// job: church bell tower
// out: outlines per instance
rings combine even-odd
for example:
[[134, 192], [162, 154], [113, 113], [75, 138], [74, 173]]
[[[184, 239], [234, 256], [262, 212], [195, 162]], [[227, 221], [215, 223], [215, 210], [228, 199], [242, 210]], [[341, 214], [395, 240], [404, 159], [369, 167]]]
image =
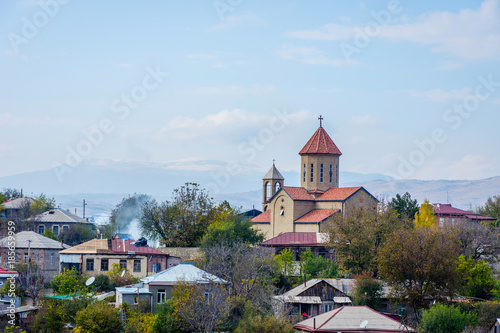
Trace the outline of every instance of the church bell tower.
[[284, 186], [284, 178], [275, 166], [274, 162], [273, 160], [273, 164], [271, 168], [268, 172], [263, 178], [263, 210], [266, 211], [266, 205], [269, 201], [269, 200], [280, 188]]

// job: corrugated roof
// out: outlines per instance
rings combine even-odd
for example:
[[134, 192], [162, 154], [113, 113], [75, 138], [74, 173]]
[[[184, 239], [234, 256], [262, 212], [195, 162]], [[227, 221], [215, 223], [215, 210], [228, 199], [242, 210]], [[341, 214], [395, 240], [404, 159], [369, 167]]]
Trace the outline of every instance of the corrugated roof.
[[118, 238], [113, 238], [110, 243], [108, 239], [94, 239], [60, 252], [62, 254], [129, 254], [152, 255], [162, 255], [166, 256], [169, 255], [150, 247], [137, 247], [132, 244], [135, 241], [130, 239], [126, 240]]
[[293, 222], [302, 223], [318, 223], [323, 221], [334, 214], [338, 212], [340, 212], [340, 210], [319, 209], [315, 209], [307, 213], [296, 220]]
[[[311, 332], [341, 332], [346, 331], [363, 332], [361, 331], [372, 332], [374, 331], [383, 333], [396, 332], [416, 332], [413, 328], [405, 326], [399, 322], [372, 309], [366, 306], [344, 306], [305, 320], [294, 325], [295, 328], [302, 329]], [[366, 324], [362, 329], [361, 324], [365, 322]]]
[[322, 241], [324, 241], [326, 237], [321, 237], [320, 233], [312, 232], [286, 232], [268, 240], [260, 244], [263, 246], [320, 246], [324, 245]]
[[43, 223], [43, 222], [66, 223], [78, 223], [93, 224], [78, 216], [67, 211], [60, 209], [56, 208], [40, 214], [32, 218], [35, 222], [39, 222]]
[[32, 203], [34, 202], [34, 199], [27, 197], [23, 197], [25, 198], [18, 198], [6, 201], [3, 203], [1, 204], [3, 205], [5, 209], [19, 209], [31, 204]]
[[284, 186], [283, 189], [293, 200], [299, 200], [314, 201], [314, 198], [309, 194], [308, 193], [306, 189], [302, 187], [296, 187]]
[[276, 297], [286, 300], [290, 297], [300, 296], [301, 293], [319, 283], [323, 281], [329, 284], [333, 287], [349, 296], [353, 286], [355, 279], [312, 279], [307, 281], [305, 285], [303, 283], [281, 295]]
[[187, 264], [179, 264], [160, 272], [142, 279], [140, 280], [144, 283], [149, 284], [175, 284], [179, 282], [192, 283], [206, 283], [210, 282], [221, 283], [227, 282], [215, 276], [200, 269], [193, 265]]
[[451, 204], [446, 204], [435, 203], [433, 204], [436, 215], [445, 215], [462, 216], [466, 217], [470, 219], [481, 220], [496, 220], [496, 218], [488, 217], [472, 213], [468, 211], [462, 210], [454, 207], [453, 208]]
[[326, 154], [343, 155], [333, 141], [324, 129], [320, 126], [299, 153], [300, 155], [305, 154]]
[[[62, 250], [69, 247], [69, 246], [65, 244], [63, 246], [60, 242], [31, 231], [23, 231], [15, 234], [16, 248], [21, 248], [26, 249], [29, 247], [33, 249], [58, 249]], [[4, 238], [0, 240], [0, 247], [8, 247], [8, 237], [4, 237]]]
[[259, 223], [270, 223], [271, 215], [270, 216], [271, 211], [269, 210], [266, 211], [251, 219], [252, 222]]
[[278, 180], [284, 180], [284, 178], [275, 166], [274, 163], [273, 165], [266, 175], [263, 178], [263, 180], [277, 179]]

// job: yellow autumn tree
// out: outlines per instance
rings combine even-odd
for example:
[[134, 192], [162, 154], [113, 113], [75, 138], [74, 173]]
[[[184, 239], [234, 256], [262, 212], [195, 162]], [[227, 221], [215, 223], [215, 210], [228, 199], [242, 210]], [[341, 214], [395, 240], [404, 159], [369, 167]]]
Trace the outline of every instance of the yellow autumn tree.
[[420, 207], [419, 210], [415, 215], [415, 219], [414, 217], [416, 227], [426, 227], [431, 228], [435, 227], [436, 223], [436, 218], [434, 208], [429, 202], [426, 198], [423, 203]]

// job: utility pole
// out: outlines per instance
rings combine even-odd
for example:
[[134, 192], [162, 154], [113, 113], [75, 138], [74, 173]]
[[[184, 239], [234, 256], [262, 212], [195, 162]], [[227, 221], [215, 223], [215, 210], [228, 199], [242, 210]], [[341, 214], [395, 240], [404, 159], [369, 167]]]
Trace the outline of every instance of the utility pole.
[[87, 205], [85, 199], [83, 199], [83, 219], [85, 219], [85, 206]]

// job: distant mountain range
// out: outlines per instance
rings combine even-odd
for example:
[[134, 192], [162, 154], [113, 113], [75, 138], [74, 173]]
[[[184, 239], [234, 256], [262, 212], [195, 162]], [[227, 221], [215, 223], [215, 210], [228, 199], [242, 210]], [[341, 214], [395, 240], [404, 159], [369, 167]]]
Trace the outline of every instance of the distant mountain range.
[[[78, 215], [82, 216], [82, 200], [87, 199], [86, 216], [107, 212], [129, 194], [142, 193], [151, 195], [158, 200], [170, 199], [172, 190], [188, 182], [195, 182], [208, 189], [216, 200], [227, 200], [234, 205], [245, 208], [261, 208], [261, 187], [262, 178], [266, 171], [251, 165], [243, 167], [236, 173], [229, 174], [226, 162], [210, 160], [189, 160], [166, 163], [121, 162], [104, 160], [88, 160], [60, 177], [51, 169], [0, 177], [0, 188], [22, 188], [27, 196], [43, 193], [53, 196], [61, 207], [73, 211], [76, 207]], [[451, 203], [458, 208], [467, 209], [484, 203], [489, 196], [500, 194], [500, 176], [481, 180], [397, 180], [381, 174], [363, 174], [352, 172], [340, 172], [340, 186], [363, 186], [379, 199], [392, 197], [397, 193], [409, 192], [420, 202], [427, 198], [432, 202]], [[292, 171], [282, 171], [285, 181], [285, 185], [298, 186], [300, 182], [299, 173]]]

